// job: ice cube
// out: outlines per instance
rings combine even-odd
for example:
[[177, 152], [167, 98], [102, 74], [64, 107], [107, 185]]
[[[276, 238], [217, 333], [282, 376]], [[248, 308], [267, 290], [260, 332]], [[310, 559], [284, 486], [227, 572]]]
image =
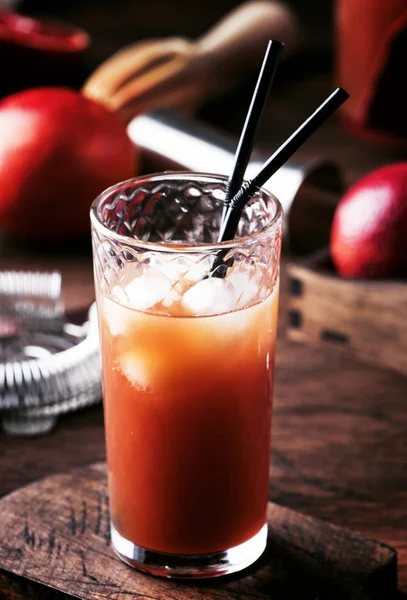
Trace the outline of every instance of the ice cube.
[[164, 275], [173, 283], [177, 281], [182, 277], [185, 272], [187, 268], [183, 262], [176, 256], [174, 256], [171, 254], [165, 254], [163, 253], [159, 255], [152, 255], [149, 259], [149, 263], [151, 268], [158, 272], [162, 273]]
[[223, 313], [235, 309], [235, 291], [232, 285], [224, 279], [216, 278], [208, 278], [198, 282], [186, 291], [183, 296], [183, 305], [189, 312], [195, 315], [207, 315]]
[[188, 269], [184, 275], [184, 279], [190, 282], [197, 282], [204, 279], [204, 277], [209, 273], [211, 266], [213, 260], [209, 257], [195, 257], [195, 261], [189, 263]]
[[256, 271], [254, 267], [247, 266], [249, 265], [239, 264], [228, 270], [225, 280], [233, 287], [235, 295], [236, 308], [243, 308], [252, 304], [258, 299], [261, 282], [261, 273]]
[[112, 299], [113, 299], [119, 303], [122, 304], [126, 305], [127, 303], [127, 297], [124, 291], [123, 287], [119, 286], [120, 285], [116, 285], [112, 288], [111, 295]]
[[129, 262], [125, 263], [122, 268], [117, 274], [117, 285], [123, 288], [129, 284], [136, 278], [143, 274], [143, 273], [147, 266], [138, 260], [136, 260]]
[[[105, 297], [103, 300], [102, 316], [108, 327], [112, 336], [124, 334], [129, 331], [133, 317], [129, 310], [112, 301]], [[116, 285], [112, 290], [112, 295], [118, 302], [123, 303], [121, 300], [121, 294], [124, 291]]]
[[148, 370], [146, 362], [143, 358], [135, 354], [129, 353], [124, 355], [120, 356], [118, 363], [118, 367], [122, 373], [126, 376], [129, 382], [139, 391], [148, 391], [150, 382], [148, 375]]
[[122, 289], [123, 295], [121, 292], [119, 301], [134, 309], [143, 311], [153, 307], [154, 305], [163, 301], [171, 293], [172, 283], [170, 279], [158, 271], [151, 269], [143, 271], [143, 274], [135, 278]]
[[182, 255], [165, 254], [158, 256], [153, 255], [150, 259], [150, 266], [164, 274], [174, 283], [184, 280], [191, 282], [196, 282], [204, 278], [209, 271], [211, 262], [209, 257], [204, 257], [194, 254]]
[[170, 292], [165, 298], [162, 302], [162, 306], [166, 308], [169, 308], [172, 304], [177, 303], [180, 299], [182, 294], [178, 291], [177, 286], [177, 284], [174, 285], [176, 286], [172, 288]]

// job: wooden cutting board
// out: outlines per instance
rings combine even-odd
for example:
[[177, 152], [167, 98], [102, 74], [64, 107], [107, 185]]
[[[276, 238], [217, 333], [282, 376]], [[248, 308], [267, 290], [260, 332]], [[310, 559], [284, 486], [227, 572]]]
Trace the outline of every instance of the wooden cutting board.
[[0, 500], [0, 599], [22, 600], [27, 597], [44, 600], [66, 600], [73, 597], [88, 600], [127, 600], [131, 598], [145, 598], [149, 600], [225, 600], [229, 599], [242, 600], [335, 600], [341, 598], [349, 600], [390, 600], [397, 592], [397, 555], [393, 548], [352, 531], [323, 522], [271, 503], [268, 508], [269, 542], [263, 557], [253, 566], [240, 574], [198, 583], [175, 582], [144, 575], [126, 566], [115, 555], [110, 544], [109, 516], [105, 464], [98, 464], [60, 475], [52, 476], [14, 492]]

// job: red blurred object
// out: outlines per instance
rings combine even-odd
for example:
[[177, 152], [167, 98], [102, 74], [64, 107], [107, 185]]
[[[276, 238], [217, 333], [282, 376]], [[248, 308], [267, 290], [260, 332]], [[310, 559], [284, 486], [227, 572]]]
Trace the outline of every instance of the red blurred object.
[[378, 140], [398, 145], [407, 143], [407, 89], [404, 83], [405, 63], [407, 55], [407, 0], [336, 0], [337, 55], [337, 71], [338, 84], [348, 90], [351, 96], [341, 110], [343, 122], [355, 132]]
[[3, 76], [0, 81], [0, 97], [26, 88], [43, 85], [54, 85], [79, 86], [84, 75], [84, 61], [85, 53], [90, 43], [90, 37], [85, 31], [63, 23], [28, 17], [9, 11], [0, 11], [0, 61], [3, 66]]
[[0, 228], [5, 232], [29, 239], [45, 239], [62, 240], [87, 233], [90, 228], [89, 210], [92, 200], [107, 187], [137, 174], [135, 149], [127, 134], [125, 124], [116, 116], [100, 105], [77, 92], [61, 88], [39, 88], [25, 91], [12, 95], [0, 102]]
[[339, 203], [334, 216], [331, 234], [331, 255], [337, 270], [341, 276], [349, 278], [390, 278], [407, 276], [407, 162], [391, 165], [375, 170], [351, 187]]

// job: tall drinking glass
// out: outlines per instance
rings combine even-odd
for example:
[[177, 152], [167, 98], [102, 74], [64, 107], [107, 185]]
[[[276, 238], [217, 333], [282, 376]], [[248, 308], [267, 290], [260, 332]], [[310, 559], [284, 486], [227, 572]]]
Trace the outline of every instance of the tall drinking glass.
[[[240, 570], [255, 561], [265, 549], [267, 535], [266, 512], [267, 508], [273, 378], [278, 299], [282, 214], [279, 202], [268, 191], [259, 191], [244, 211], [235, 240], [216, 244], [227, 180], [220, 176], [185, 173], [165, 173], [133, 179], [108, 189], [96, 199], [91, 210], [95, 278], [102, 353], [104, 404], [113, 548], [125, 562], [144, 571], [169, 577], [209, 577]], [[213, 273], [214, 258], [222, 251], [222, 260], [217, 273]]]

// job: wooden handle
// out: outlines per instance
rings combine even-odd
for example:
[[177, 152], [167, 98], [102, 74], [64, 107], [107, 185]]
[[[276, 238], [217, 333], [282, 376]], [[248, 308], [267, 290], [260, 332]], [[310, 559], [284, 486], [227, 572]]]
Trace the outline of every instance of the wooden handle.
[[109, 109], [120, 112], [127, 121], [137, 114], [160, 108], [174, 108], [192, 111], [210, 95], [214, 95], [230, 87], [250, 69], [260, 66], [269, 38], [279, 39], [285, 42], [289, 53], [294, 50], [298, 39], [298, 27], [295, 15], [282, 3], [266, 0], [253, 0], [232, 11], [219, 23], [194, 43], [179, 38], [141, 42], [120, 51], [99, 67], [89, 78], [82, 90], [85, 95], [105, 104]]
[[[169, 38], [158, 40], [144, 40], [123, 48], [104, 62], [91, 74], [82, 87], [82, 93], [86, 96], [103, 104], [109, 109], [114, 111], [119, 109], [127, 102], [127, 97], [136, 98], [180, 70], [188, 59], [192, 52], [193, 44], [182, 38]], [[124, 100], [120, 97], [124, 91]]]
[[197, 52], [201, 57], [206, 57], [209, 66], [213, 67], [215, 77], [219, 79], [226, 74], [236, 76], [249, 69], [260, 66], [269, 39], [275, 39], [285, 43], [285, 56], [296, 49], [299, 36], [299, 26], [293, 12], [284, 4], [279, 2], [264, 0], [254, 0], [239, 7], [230, 13], [219, 23], [196, 42]]

